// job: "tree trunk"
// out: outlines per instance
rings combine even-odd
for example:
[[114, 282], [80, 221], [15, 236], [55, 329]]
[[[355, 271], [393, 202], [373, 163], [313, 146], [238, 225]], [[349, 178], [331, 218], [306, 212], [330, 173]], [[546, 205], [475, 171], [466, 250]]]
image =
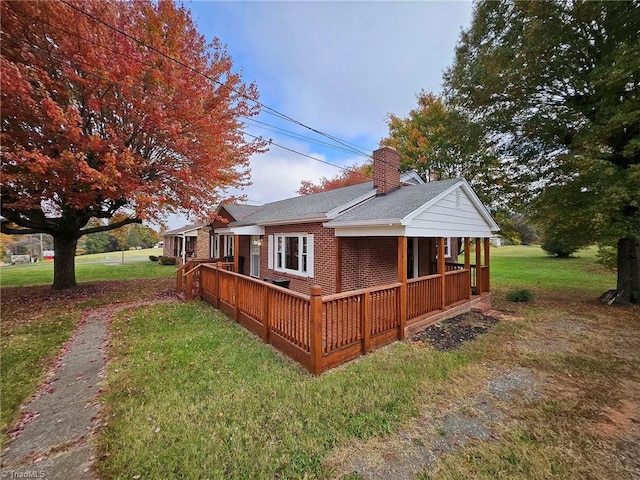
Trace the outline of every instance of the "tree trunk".
[[614, 303], [621, 304], [636, 303], [640, 303], [640, 238], [623, 238], [618, 240], [617, 248], [618, 252], [617, 271], [617, 296]]
[[65, 289], [75, 287], [77, 284], [75, 276], [75, 256], [78, 238], [62, 235], [54, 235], [54, 276], [53, 289]]

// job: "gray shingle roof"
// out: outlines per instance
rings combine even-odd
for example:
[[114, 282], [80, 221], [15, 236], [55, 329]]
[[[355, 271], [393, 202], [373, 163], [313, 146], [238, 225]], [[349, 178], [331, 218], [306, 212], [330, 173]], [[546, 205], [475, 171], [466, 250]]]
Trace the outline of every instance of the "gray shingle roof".
[[167, 236], [178, 235], [185, 232], [194, 230], [202, 227], [205, 225], [198, 224], [194, 224], [192, 225], [188, 225], [175, 229], [167, 231], [163, 233], [163, 236]]
[[257, 225], [281, 222], [285, 223], [326, 218], [326, 213], [332, 210], [355, 200], [364, 195], [373, 191], [373, 181], [363, 183], [319, 193], [301, 196], [270, 203], [265, 205], [256, 212], [239, 221], [232, 222], [231, 226]]
[[374, 197], [348, 211], [327, 223], [326, 226], [331, 227], [353, 222], [370, 222], [381, 221], [388, 222], [399, 221], [423, 205], [436, 197], [454, 185], [462, 181], [460, 178], [416, 185], [404, 186], [391, 192], [386, 195]]
[[222, 206], [233, 216], [233, 218], [237, 221], [241, 220], [263, 208], [262, 206], [258, 206], [242, 204], [237, 204], [229, 203]]

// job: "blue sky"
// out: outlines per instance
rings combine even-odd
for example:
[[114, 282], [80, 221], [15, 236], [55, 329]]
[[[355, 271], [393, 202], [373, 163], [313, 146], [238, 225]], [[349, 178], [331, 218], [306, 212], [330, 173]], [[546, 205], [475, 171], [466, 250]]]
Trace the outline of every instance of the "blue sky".
[[[306, 2], [185, 1], [185, 6], [190, 9], [201, 33], [210, 41], [215, 35], [225, 44], [237, 70], [242, 71], [244, 82], [255, 82], [260, 92], [260, 102], [318, 130], [356, 145], [369, 155], [387, 133], [386, 117], [390, 112], [404, 117], [415, 104], [416, 94], [421, 90], [440, 92], [443, 70], [452, 63], [455, 45], [461, 30], [470, 24], [472, 3], [447, 1], [435, 2]], [[269, 152], [251, 158], [252, 185], [243, 191], [253, 203], [263, 203], [293, 196], [303, 180], [317, 181], [323, 176], [332, 177], [340, 173], [339, 169], [273, 146]], [[295, 138], [252, 125], [247, 130], [305, 154], [343, 166], [363, 163], [367, 159], [355, 153], [328, 148], [305, 139]], [[325, 142], [329, 140], [263, 112], [256, 120]], [[181, 223], [173, 219], [172, 226]]]

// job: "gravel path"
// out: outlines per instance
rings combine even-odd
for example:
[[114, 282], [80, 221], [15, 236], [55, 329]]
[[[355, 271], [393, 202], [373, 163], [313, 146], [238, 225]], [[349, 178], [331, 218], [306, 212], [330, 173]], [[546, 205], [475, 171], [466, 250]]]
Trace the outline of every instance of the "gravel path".
[[39, 389], [35, 397], [22, 407], [21, 419], [8, 446], [2, 454], [2, 478], [91, 479], [96, 478], [92, 470], [94, 455], [90, 440], [92, 435], [99, 426], [99, 406], [98, 395], [103, 372], [106, 364], [105, 348], [108, 344], [108, 325], [113, 316], [122, 309], [139, 307], [159, 303], [155, 300], [134, 302], [112, 305], [87, 312], [76, 327], [70, 339], [61, 351], [53, 369]]

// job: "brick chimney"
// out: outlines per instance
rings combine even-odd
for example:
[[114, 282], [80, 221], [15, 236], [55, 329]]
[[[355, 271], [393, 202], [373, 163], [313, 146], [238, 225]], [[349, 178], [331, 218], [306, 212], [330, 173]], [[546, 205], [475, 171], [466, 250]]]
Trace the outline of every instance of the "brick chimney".
[[387, 145], [373, 152], [374, 187], [377, 189], [377, 195], [383, 195], [400, 187], [400, 156], [396, 149]]

